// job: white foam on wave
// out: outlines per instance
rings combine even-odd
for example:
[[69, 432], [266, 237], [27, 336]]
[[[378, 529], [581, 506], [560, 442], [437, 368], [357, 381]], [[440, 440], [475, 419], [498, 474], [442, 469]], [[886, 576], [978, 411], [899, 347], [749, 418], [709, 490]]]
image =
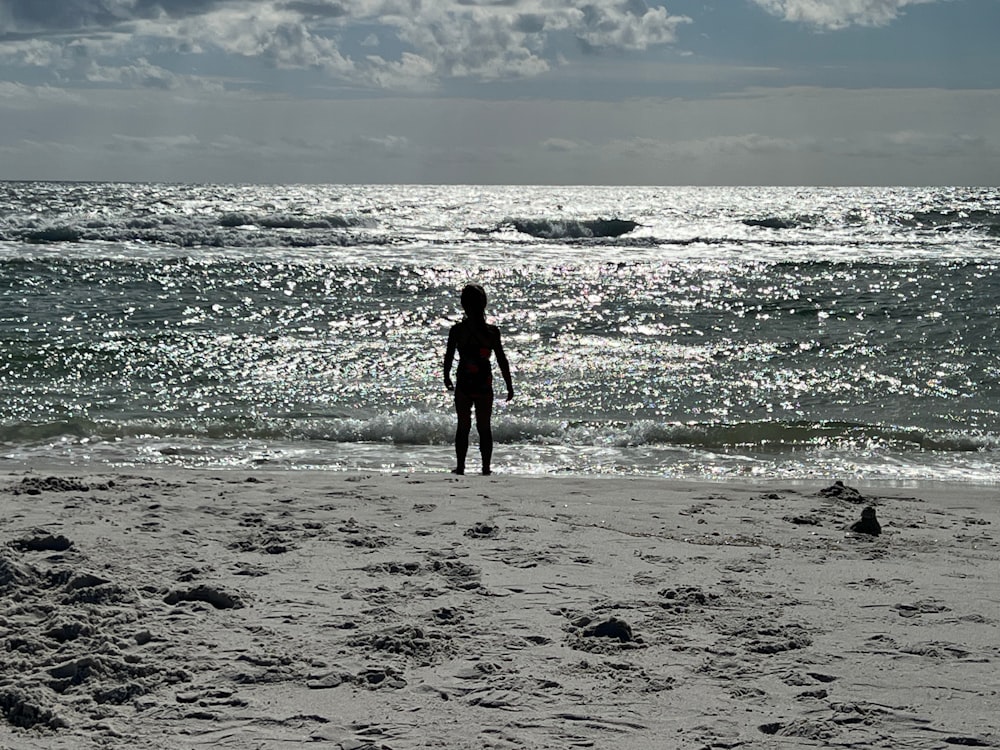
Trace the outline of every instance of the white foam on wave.
[[[919, 431], [906, 431], [909, 447], [888, 441], [860, 441], [844, 431], [844, 440], [830, 440], [830, 426], [816, 425], [823, 438], [813, 443], [801, 440], [803, 426], [795, 426], [796, 446], [778, 447], [767, 441], [749, 441], [750, 426], [656, 424], [652, 422], [571, 423], [561, 420], [515, 417], [499, 414], [494, 423], [496, 465], [514, 473], [557, 473], [635, 475], [725, 479], [777, 477], [796, 479], [836, 476], [901, 482], [940, 479], [990, 484], [1000, 475], [1000, 436], [946, 433], [923, 438], [935, 448], [927, 449], [918, 438]], [[104, 463], [117, 466], [158, 465], [225, 468], [261, 467], [437, 471], [453, 465], [454, 417], [449, 414], [411, 409], [364, 418], [315, 419], [262, 423], [251, 427], [158, 423], [132, 424], [127, 430], [105, 424], [83, 437], [81, 423], [73, 423], [74, 435], [46, 436], [35, 442], [6, 443], [2, 454], [6, 459]], [[740, 442], [719, 442], [708, 437], [742, 435]], [[476, 461], [476, 431], [472, 432], [471, 460]], [[761, 425], [768, 437], [774, 433], [775, 425]]]

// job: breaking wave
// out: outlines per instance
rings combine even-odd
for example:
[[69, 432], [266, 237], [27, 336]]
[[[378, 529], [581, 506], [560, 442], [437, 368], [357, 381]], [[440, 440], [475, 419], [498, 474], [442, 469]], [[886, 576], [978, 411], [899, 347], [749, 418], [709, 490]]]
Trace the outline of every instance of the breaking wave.
[[616, 238], [628, 233], [640, 226], [638, 222], [621, 219], [604, 219], [582, 220], [545, 218], [547, 219], [509, 219], [490, 229], [470, 228], [470, 231], [482, 234], [512, 230], [519, 233], [542, 239], [556, 240], [563, 239]]
[[219, 225], [225, 227], [257, 226], [275, 229], [342, 229], [368, 225], [368, 223], [355, 218], [337, 215], [323, 216], [309, 216], [277, 214], [273, 215], [257, 215], [249, 213], [226, 213], [218, 221]]
[[748, 226], [769, 229], [788, 229], [802, 226], [801, 221], [776, 217], [768, 217], [764, 218], [751, 218], [743, 219], [742, 223]]
[[[933, 431], [916, 428], [853, 423], [757, 422], [706, 424], [682, 424], [648, 421], [570, 421], [498, 415], [494, 421], [494, 437], [502, 443], [605, 447], [675, 446], [706, 451], [764, 454], [813, 449], [830, 450], [961, 452], [994, 451], [1000, 449], [1000, 435], [983, 432]], [[380, 443], [401, 446], [445, 445], [452, 441], [454, 430], [453, 416], [445, 413], [411, 409], [365, 417], [320, 417], [297, 419], [240, 420], [208, 422], [192, 420], [142, 420], [122, 422], [103, 420], [74, 419], [37, 423], [14, 423], [0, 426], [0, 444], [38, 443], [62, 440], [111, 441], [129, 438], [175, 439], [323, 441], [337, 443]]]
[[839, 227], [857, 227], [874, 223], [909, 230], [944, 232], [983, 232], [994, 237], [1000, 229], [1000, 213], [988, 210], [930, 210], [913, 212], [895, 212], [888, 215], [872, 214], [856, 211], [849, 211], [842, 216], [832, 217], [821, 215], [796, 215], [790, 216], [776, 215], [747, 217], [740, 220], [743, 225], [768, 230], [815, 229], [835, 229]]
[[371, 220], [333, 214], [310, 216], [231, 212], [220, 215], [181, 217], [175, 215], [124, 217], [114, 221], [96, 218], [81, 219], [78, 223], [53, 223], [41, 225], [34, 220], [0, 225], [0, 241], [42, 245], [69, 243], [124, 243], [186, 247], [240, 248], [245, 247], [313, 247], [384, 243], [386, 239], [364, 231], [375, 227]]

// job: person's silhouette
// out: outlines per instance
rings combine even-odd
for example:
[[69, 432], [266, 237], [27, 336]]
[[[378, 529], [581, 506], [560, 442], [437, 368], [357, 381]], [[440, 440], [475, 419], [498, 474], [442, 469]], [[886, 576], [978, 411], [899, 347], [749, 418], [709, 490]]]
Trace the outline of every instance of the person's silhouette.
[[[487, 296], [482, 286], [469, 284], [461, 292], [461, 302], [466, 318], [450, 328], [444, 360], [444, 384], [448, 390], [453, 390], [458, 423], [455, 438], [456, 466], [453, 473], [464, 474], [474, 408], [482, 460], [482, 474], [490, 475], [493, 444], [491, 418], [494, 395], [490, 355], [494, 354], [507, 388], [506, 400], [510, 401], [514, 395], [509, 363], [502, 346], [499, 327], [486, 323], [485, 315]], [[456, 382], [452, 381], [451, 372], [456, 350], [459, 355]]]

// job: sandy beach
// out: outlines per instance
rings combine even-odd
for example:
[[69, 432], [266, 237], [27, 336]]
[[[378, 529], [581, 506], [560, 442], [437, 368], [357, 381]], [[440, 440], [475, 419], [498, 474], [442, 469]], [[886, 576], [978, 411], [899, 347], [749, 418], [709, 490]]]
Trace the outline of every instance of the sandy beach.
[[[636, 478], [470, 476], [289, 471], [33, 471], [8, 467], [0, 478], [0, 627], [5, 649], [0, 668], [0, 747], [7, 748], [369, 748], [755, 748], [788, 747], [928, 748], [1000, 746], [1000, 638], [1000, 504], [995, 487], [935, 484], [903, 488], [834, 483], [692, 483]], [[881, 535], [850, 531], [868, 506], [875, 507]]]

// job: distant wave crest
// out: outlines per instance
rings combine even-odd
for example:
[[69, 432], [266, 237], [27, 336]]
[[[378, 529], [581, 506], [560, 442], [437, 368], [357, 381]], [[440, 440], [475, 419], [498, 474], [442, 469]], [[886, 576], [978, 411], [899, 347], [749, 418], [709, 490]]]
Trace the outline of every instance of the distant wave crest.
[[802, 225], [801, 221], [778, 217], [766, 217], [764, 218], [751, 218], [743, 219], [742, 223], [748, 226], [779, 230], [782, 229], [788, 229], [798, 227]]
[[298, 247], [343, 246], [365, 243], [380, 244], [380, 238], [356, 231], [374, 228], [374, 222], [368, 219], [337, 214], [311, 215], [276, 213], [229, 212], [219, 215], [210, 214], [189, 216], [172, 214], [133, 216], [123, 216], [116, 218], [81, 216], [78, 221], [56, 221], [44, 223], [34, 218], [0, 222], [0, 240], [32, 244], [88, 243], [133, 243], [187, 247]]
[[799, 215], [789, 216], [775, 215], [748, 217], [739, 220], [746, 226], [768, 230], [817, 229], [830, 229], [838, 226], [851, 227], [863, 226], [874, 221], [909, 230], [944, 232], [957, 232], [961, 231], [982, 232], [995, 237], [1000, 227], [1000, 213], [987, 210], [976, 210], [962, 211], [949, 209], [911, 212], [898, 212], [887, 217], [860, 211], [850, 211], [838, 219], [821, 215]]
[[256, 248], [271, 247], [294, 248], [333, 246], [345, 247], [363, 244], [381, 245], [391, 241], [387, 238], [365, 234], [358, 235], [336, 225], [336, 221], [301, 222], [298, 227], [294, 221], [275, 219], [267, 223], [253, 223], [253, 217], [225, 218], [215, 227], [133, 220], [112, 226], [54, 226], [39, 228], [8, 228], [0, 234], [0, 240], [40, 245], [75, 243], [95, 243], [132, 244], [194, 248]]
[[286, 214], [260, 215], [248, 213], [235, 212], [223, 214], [218, 221], [219, 225], [225, 227], [236, 227], [249, 226], [264, 227], [272, 229], [342, 229], [364, 225], [364, 222], [354, 218], [339, 215], [315, 216], [292, 215]]
[[519, 233], [542, 239], [558, 240], [563, 239], [614, 238], [629, 233], [641, 225], [637, 222], [623, 219], [565, 219], [543, 218], [541, 219], [509, 219], [490, 229], [470, 228], [473, 232], [485, 234], [511, 229]]
[[27, 242], [42, 243], [79, 242], [83, 238], [84, 232], [81, 228], [69, 226], [53, 226], [36, 229], [31, 229], [24, 232], [20, 237]]

